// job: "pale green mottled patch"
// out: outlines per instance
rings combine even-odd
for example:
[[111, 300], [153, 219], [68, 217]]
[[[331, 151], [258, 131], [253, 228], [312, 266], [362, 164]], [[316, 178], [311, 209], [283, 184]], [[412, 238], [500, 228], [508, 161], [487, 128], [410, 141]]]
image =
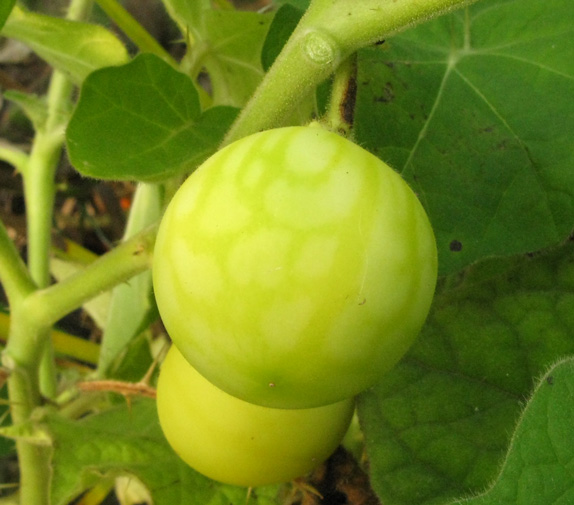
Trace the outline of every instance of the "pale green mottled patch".
[[[301, 345], [301, 340], [305, 335], [304, 333], [316, 309], [316, 301], [308, 295], [301, 295], [295, 299], [279, 300], [275, 301], [272, 305], [262, 312], [260, 325], [261, 331], [266, 340], [274, 343], [274, 353], [279, 352], [291, 351]], [[279, 326], [276, 321], [281, 321], [284, 323]]]
[[361, 191], [363, 184], [362, 175], [357, 171], [332, 170], [327, 179], [318, 185], [310, 184], [306, 181], [301, 182], [283, 178], [274, 181], [265, 192], [265, 209], [270, 216], [279, 223], [296, 228], [306, 229], [324, 226], [348, 217], [360, 200]]
[[293, 274], [304, 279], [314, 280], [326, 276], [332, 271], [337, 250], [340, 246], [340, 241], [335, 237], [326, 234], [319, 236], [310, 236], [302, 245], [293, 266]]
[[231, 279], [239, 285], [254, 283], [259, 286], [269, 287], [276, 286], [283, 281], [286, 274], [286, 261], [292, 239], [290, 234], [284, 231], [269, 229], [262, 229], [245, 236], [241, 235], [235, 240], [229, 251], [227, 266], [227, 272]]
[[324, 131], [317, 127], [315, 134], [320, 141], [310, 145], [307, 133], [295, 135], [287, 145], [284, 157], [285, 165], [290, 173], [305, 177], [309, 177], [328, 170], [337, 162], [336, 157], [340, 150], [340, 143], [336, 142], [328, 135], [324, 135]]
[[212, 191], [207, 194], [205, 203], [201, 210], [201, 213], [197, 216], [202, 232], [208, 235], [217, 235], [240, 231], [252, 219], [252, 210], [241, 202], [242, 200], [236, 186], [232, 184], [221, 184], [216, 191]]
[[268, 168], [262, 159], [252, 159], [248, 164], [247, 162], [245, 169], [241, 175], [240, 173], [240, 181], [243, 187], [247, 189], [252, 191], [256, 189], [256, 187], [260, 185], [263, 178]]

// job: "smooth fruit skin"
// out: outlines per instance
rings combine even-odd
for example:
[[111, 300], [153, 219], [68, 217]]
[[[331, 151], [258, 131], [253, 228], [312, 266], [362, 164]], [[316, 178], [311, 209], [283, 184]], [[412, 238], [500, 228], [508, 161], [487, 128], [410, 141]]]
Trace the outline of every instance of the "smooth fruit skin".
[[404, 180], [381, 160], [353, 143], [320, 127], [288, 127], [258, 133], [233, 143], [212, 156], [184, 182], [171, 201], [160, 226], [154, 254], [153, 276], [156, 301], [169, 334], [186, 358], [214, 384], [229, 393], [250, 402], [278, 408], [305, 408], [333, 403], [363, 391], [394, 366], [412, 344], [426, 317], [433, 297], [437, 275], [437, 250], [432, 228], [420, 202]]
[[188, 465], [209, 478], [229, 484], [251, 487], [286, 482], [304, 475], [314, 469], [334, 451], [344, 436], [351, 420], [354, 408], [354, 400], [350, 399], [331, 405], [316, 408], [296, 410], [274, 409], [250, 404], [227, 394], [215, 387], [198, 373], [183, 357], [176, 347], [172, 345], [162, 365], [157, 388], [157, 406], [161, 426], [168, 441], [175, 451]]

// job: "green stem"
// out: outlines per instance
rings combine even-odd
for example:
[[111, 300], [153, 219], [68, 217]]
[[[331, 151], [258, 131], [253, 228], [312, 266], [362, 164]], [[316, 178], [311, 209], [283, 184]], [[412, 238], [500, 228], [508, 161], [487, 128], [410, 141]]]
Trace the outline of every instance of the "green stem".
[[[22, 310], [23, 303], [17, 303], [12, 309], [10, 338], [2, 356], [2, 364], [11, 371], [8, 381], [8, 392], [10, 400], [10, 412], [13, 425], [25, 422], [29, 419], [35, 407], [41, 404], [41, 397], [37, 375], [42, 346], [40, 339], [43, 332], [35, 326], [30, 314]], [[22, 439], [17, 439], [16, 446], [20, 471], [20, 504], [49, 505], [50, 474], [50, 465], [51, 451], [49, 447], [39, 446]], [[35, 343], [35, 347], [41, 350], [25, 355], [20, 354], [21, 343]]]
[[96, 0], [98, 4], [102, 9], [120, 28], [135, 45], [143, 52], [153, 53], [175, 67], [179, 66], [173, 58], [158, 42], [124, 7], [115, 0]]
[[[157, 229], [157, 224], [139, 233], [96, 260], [84, 269], [52, 286], [31, 293], [23, 302], [25, 309], [36, 322], [38, 326], [49, 327], [63, 317], [80, 306], [85, 302], [150, 268]], [[28, 349], [25, 354], [32, 354], [34, 349]]]
[[34, 139], [26, 168], [23, 173], [24, 189], [27, 206], [27, 214], [28, 264], [31, 276], [39, 287], [47, 286], [50, 282], [49, 261], [49, 254], [51, 247], [51, 231], [53, 207], [55, 195], [55, 187], [54, 176], [61, 155], [64, 139], [65, 111], [72, 90], [72, 86], [69, 80], [59, 72], [55, 71], [51, 80], [47, 98], [48, 112], [46, 121], [42, 128], [37, 131]]
[[[60, 72], [55, 71], [52, 77], [48, 94], [48, 116], [44, 127], [37, 131], [26, 168], [24, 172], [24, 191], [27, 208], [28, 265], [31, 277], [40, 288], [50, 284], [49, 255], [51, 248], [51, 229], [55, 191], [55, 172], [61, 155], [64, 139], [65, 111], [72, 89], [70, 81]], [[44, 359], [41, 366], [40, 378], [44, 394], [52, 398], [56, 390], [56, 378], [51, 341], [47, 338], [49, 333], [47, 328], [44, 337], [40, 339], [45, 349]]]
[[291, 110], [305, 98], [347, 58], [359, 49], [375, 43], [431, 18], [470, 4], [476, 0], [404, 0], [400, 1], [378, 0], [313, 0], [310, 6], [274, 64], [266, 75], [255, 94], [241, 113], [224, 140], [223, 145], [260, 130], [281, 126]]
[[34, 140], [33, 147], [24, 177], [24, 192], [27, 205], [27, 220], [28, 266], [31, 275], [35, 282], [42, 288], [50, 283], [49, 263], [49, 253], [51, 246], [51, 227], [55, 188], [54, 183], [54, 174], [56, 165], [60, 155], [63, 137], [54, 133], [38, 132]]
[[[78, 360], [88, 364], [96, 365], [100, 351], [100, 346], [95, 342], [76, 336], [70, 334], [57, 329], [52, 329], [50, 337], [53, 343], [55, 352], [60, 355], [69, 357], [75, 360]], [[9, 334], [10, 322], [10, 314], [0, 311], [0, 345], [7, 342]]]
[[[21, 168], [27, 209], [28, 265], [31, 280], [41, 289], [50, 284], [49, 262], [52, 216], [55, 193], [54, 176], [62, 150], [68, 108], [73, 84], [62, 74], [54, 70], [47, 95], [47, 117], [45, 123], [36, 132], [29, 157]], [[32, 312], [28, 312], [26, 302], [34, 292], [23, 297], [12, 296], [10, 337], [2, 356], [2, 362], [11, 372], [8, 383], [12, 422], [16, 424], [28, 421], [34, 409], [42, 403], [42, 395], [55, 396], [56, 381], [49, 326], [41, 324]], [[51, 451], [49, 447], [41, 447], [21, 439], [16, 442], [20, 471], [20, 500], [22, 504], [48, 505], [50, 501], [50, 463]], [[72, 0], [69, 10], [69, 19], [86, 15], [92, 0]], [[12, 265], [2, 276], [12, 280], [16, 271]], [[21, 288], [11, 287], [13, 291], [24, 290], [23, 281]], [[14, 160], [22, 166], [24, 159]], [[19, 286], [13, 279], [12, 286]]]
[[356, 55], [352, 55], [341, 64], [335, 73], [332, 88], [330, 100], [325, 119], [330, 130], [340, 133], [345, 136], [349, 136], [353, 124], [356, 93], [356, 88], [357, 66]]
[[[37, 378], [37, 373], [43, 354], [43, 340], [52, 324], [87, 300], [149, 268], [156, 234], [156, 227], [150, 227], [98, 259], [84, 270], [60, 283], [39, 290], [28, 292], [29, 286], [17, 275], [14, 267], [3, 269], [3, 279], [8, 279], [12, 291], [18, 294], [16, 303], [12, 305], [10, 337], [2, 356], [2, 363], [10, 372], [8, 383], [12, 422], [16, 424], [28, 421], [35, 407], [41, 404], [42, 396]], [[17, 440], [17, 446], [21, 475], [21, 504], [49, 505], [50, 467], [50, 448], [38, 446], [23, 440]], [[5, 240], [0, 240], [4, 252], [9, 250]], [[28, 295], [22, 298], [26, 291]]]
[[[48, 286], [50, 282], [49, 255], [51, 248], [51, 230], [54, 200], [56, 191], [55, 184], [55, 174], [62, 151], [64, 140], [64, 130], [67, 123], [70, 98], [73, 88], [71, 81], [62, 72], [54, 71], [50, 83], [47, 96], [47, 117], [45, 123], [36, 133], [29, 158], [23, 174], [24, 178], [24, 190], [27, 206], [28, 266], [32, 278], [40, 288]], [[53, 397], [56, 393], [56, 374], [52, 346], [47, 327], [39, 338], [44, 344], [44, 353], [40, 368], [39, 380], [45, 397]], [[90, 13], [93, 0], [73, 0], [69, 6], [67, 18], [71, 20], [81, 20]]]

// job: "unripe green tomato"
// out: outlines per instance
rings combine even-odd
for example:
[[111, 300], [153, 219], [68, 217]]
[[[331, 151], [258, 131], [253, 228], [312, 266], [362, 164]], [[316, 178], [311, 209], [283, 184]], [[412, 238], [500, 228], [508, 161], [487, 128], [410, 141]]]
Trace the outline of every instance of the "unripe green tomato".
[[349, 399], [330, 405], [308, 409], [275, 409], [251, 404], [225, 393], [210, 383], [191, 366], [176, 348], [172, 346], [161, 368], [157, 389], [157, 406], [161, 426], [168, 441], [178, 455], [195, 470], [215, 480], [230, 484], [253, 487], [269, 484], [286, 482], [310, 472], [330, 455], [340, 443], [350, 423], [354, 408], [354, 399]]
[[319, 127], [288, 127], [258, 133], [235, 142], [212, 156], [185, 181], [170, 203], [160, 225], [154, 254], [153, 279], [158, 308], [171, 338], [196, 369], [223, 390], [247, 401], [277, 408], [302, 408], [328, 404], [357, 394], [373, 384], [399, 360], [412, 344], [426, 317], [433, 297], [437, 274], [437, 250], [432, 228], [420, 202], [401, 176], [376, 157], [350, 141]]

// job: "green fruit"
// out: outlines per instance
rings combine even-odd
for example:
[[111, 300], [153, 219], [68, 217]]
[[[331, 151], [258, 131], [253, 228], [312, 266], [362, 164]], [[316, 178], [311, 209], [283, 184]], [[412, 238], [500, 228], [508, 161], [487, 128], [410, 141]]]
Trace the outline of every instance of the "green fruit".
[[281, 408], [302, 408], [328, 404], [353, 396], [373, 384], [399, 360], [412, 344], [429, 311], [437, 278], [437, 255], [434, 235], [424, 209], [405, 181], [382, 161], [350, 141], [319, 127], [289, 127], [262, 132], [235, 142], [208, 159], [178, 190], [163, 217], [157, 239], [153, 269], [154, 290], [160, 312], [169, 334], [188, 361], [213, 383], [227, 392], [252, 403]]
[[255, 487], [268, 484], [286, 482], [310, 472], [330, 455], [340, 443], [349, 425], [354, 409], [354, 401], [350, 399], [331, 405], [316, 408], [296, 410], [274, 409], [250, 404], [227, 394], [214, 386], [198, 373], [183, 357], [176, 347], [172, 346], [161, 368], [157, 389], [157, 404], [160, 422], [166, 438], [177, 454], [194, 469], [212, 479], [230, 484]]

